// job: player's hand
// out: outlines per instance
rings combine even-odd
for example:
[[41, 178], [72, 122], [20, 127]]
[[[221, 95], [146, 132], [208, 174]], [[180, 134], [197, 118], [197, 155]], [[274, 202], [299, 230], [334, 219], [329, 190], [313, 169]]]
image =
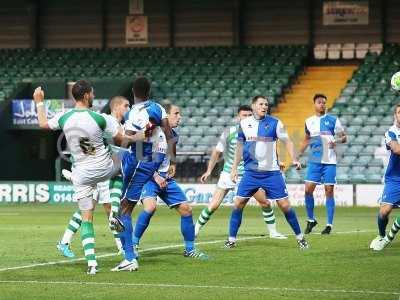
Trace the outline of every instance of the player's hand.
[[168, 170], [168, 178], [173, 178], [175, 176], [176, 172], [176, 164], [171, 164]]
[[149, 122], [146, 126], [144, 132], [146, 138], [147, 138], [153, 135], [154, 129], [157, 127], [151, 122]]
[[296, 170], [301, 170], [302, 167], [300, 162], [298, 161], [293, 161], [293, 163], [292, 163]]
[[206, 171], [200, 178], [200, 182], [202, 183], [206, 183], [208, 179], [211, 174], [209, 171]]
[[236, 169], [232, 169], [231, 174], [230, 172], [231, 176], [231, 180], [234, 182], [237, 182], [238, 178], [238, 174]]
[[330, 149], [334, 149], [336, 146], [336, 141], [329, 141], [328, 144], [328, 148]]
[[35, 89], [33, 94], [33, 98], [36, 104], [37, 104], [44, 101], [44, 92], [40, 86]]
[[153, 177], [155, 181], [160, 187], [162, 189], [163, 189], [167, 186], [167, 182], [166, 179], [158, 174], [155, 174]]
[[281, 172], [282, 171], [283, 172], [284, 171], [286, 167], [285, 163], [281, 162], [279, 162], [279, 167]]

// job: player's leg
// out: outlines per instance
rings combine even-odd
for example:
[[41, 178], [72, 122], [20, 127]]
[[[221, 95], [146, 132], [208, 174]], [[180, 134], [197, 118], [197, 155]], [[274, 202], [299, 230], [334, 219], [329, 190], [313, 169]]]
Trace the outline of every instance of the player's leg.
[[123, 185], [121, 176], [117, 176], [111, 179], [110, 180], [110, 188], [109, 186], [110, 192], [111, 212], [112, 216], [118, 216], [119, 212], [120, 202], [122, 194], [122, 185]]
[[75, 256], [70, 247], [73, 237], [79, 229], [82, 223], [82, 217], [80, 212], [79, 210], [74, 213], [69, 221], [68, 225], [61, 240], [57, 243], [57, 248], [62, 255], [69, 258], [74, 258]]
[[223, 189], [217, 186], [215, 190], [211, 201], [206, 208], [203, 209], [200, 214], [196, 223], [195, 228], [195, 236], [197, 237], [200, 230], [210, 219], [212, 215], [219, 207], [229, 190], [227, 189]]
[[318, 223], [315, 218], [314, 213], [314, 199], [313, 194], [317, 184], [313, 182], [305, 182], [305, 204], [307, 216], [307, 222], [305, 231], [305, 235], [311, 233], [313, 229]]
[[289, 201], [288, 198], [283, 198], [285, 199], [278, 200], [277, 203], [278, 206], [284, 214], [286, 219], [288, 223], [292, 229], [296, 237], [299, 247], [301, 250], [308, 249], [309, 247], [308, 243], [305, 239], [303, 234], [301, 231], [300, 227], [295, 211], [291, 206]]
[[400, 185], [396, 182], [385, 182], [384, 188], [382, 194], [380, 201], [380, 207], [377, 219], [378, 231], [378, 236], [370, 243], [370, 248], [374, 250], [382, 250], [385, 245], [383, 245], [385, 240], [386, 233], [386, 229], [388, 222], [388, 218], [393, 208], [394, 207], [398, 207], [400, 204]]
[[327, 224], [325, 228], [321, 233], [322, 234], [330, 234], [330, 233], [332, 229], [334, 216], [335, 210], [334, 188], [334, 185], [325, 185], [326, 208], [327, 218]]
[[372, 249], [376, 251], [378, 251], [383, 250], [383, 249], [386, 245], [390, 243], [386, 237], [386, 229], [388, 222], [388, 218], [393, 208], [394, 207], [390, 204], [386, 203], [381, 203], [381, 204], [377, 219], [378, 231], [379, 232], [377, 237], [371, 242], [370, 247]]
[[236, 243], [237, 235], [239, 229], [241, 225], [242, 220], [243, 210], [247, 203], [250, 197], [244, 197], [236, 196], [235, 199], [229, 223], [229, 234], [228, 239], [225, 243], [225, 247], [227, 248], [231, 248], [236, 247]]
[[[204, 260], [208, 259], [208, 256], [203, 252], [198, 250], [195, 246], [195, 230], [193, 222], [192, 211], [191, 206], [187, 203], [184, 202], [174, 206], [181, 217], [181, 231], [184, 242], [184, 246], [185, 248], [183, 256], [185, 257]], [[186, 201], [186, 196], [180, 200], [182, 201]], [[181, 196], [184, 196], [183, 191]]]
[[187, 202], [187, 199], [185, 194], [174, 179], [170, 179], [166, 188], [159, 193], [159, 197], [171, 208], [175, 208], [180, 215], [181, 219], [181, 231], [184, 242], [184, 247], [185, 247], [183, 255], [186, 257], [191, 258], [204, 260], [208, 258], [206, 254], [196, 249], [195, 244], [195, 227], [193, 223], [192, 208]]
[[236, 195], [229, 223], [229, 234], [228, 239], [225, 243], [225, 248], [232, 248], [236, 246], [236, 239], [238, 231], [242, 221], [243, 210], [248, 201], [250, 197], [254, 195], [258, 190], [261, 187], [259, 181], [249, 172], [245, 172], [237, 187]]
[[121, 169], [123, 177], [122, 198], [123, 198], [120, 204], [120, 214], [119, 218], [114, 218], [122, 226], [117, 226], [120, 232], [120, 237], [123, 247], [125, 259], [110, 271], [134, 271], [138, 269], [137, 256], [133, 243], [133, 239], [132, 212], [136, 204], [140, 199], [143, 187], [147, 181], [148, 182], [152, 175], [150, 175], [140, 168], [140, 163], [128, 153], [123, 156]]
[[314, 197], [313, 195], [316, 185], [321, 183], [322, 175], [322, 164], [313, 162], [309, 162], [307, 167], [307, 171], [305, 179], [305, 204], [307, 216], [308, 217], [307, 224], [305, 231], [305, 234], [311, 233], [312, 229], [318, 224], [315, 218], [314, 213]]
[[[137, 219], [133, 236], [133, 241], [134, 249], [138, 246], [143, 235], [148, 226], [153, 215], [156, 210], [157, 201], [156, 196], [156, 195], [150, 197], [147, 193], [142, 200], [143, 208]], [[146, 188], [145, 188], [147, 191], [147, 185], [149, 184], [146, 184]]]
[[280, 171], [271, 172], [266, 179], [262, 181], [262, 185], [261, 187], [266, 193], [266, 197], [271, 200], [275, 200], [278, 206], [284, 214], [287, 221], [296, 236], [297, 241], [300, 249], [306, 249], [309, 247], [307, 242], [304, 238], [304, 236], [301, 231], [299, 223], [294, 209], [292, 208], [288, 199], [288, 194], [286, 184]]
[[275, 216], [273, 210], [271, 206], [271, 202], [266, 199], [266, 197], [265, 192], [261, 189], [260, 188], [253, 196], [259, 204], [262, 210], [263, 217], [264, 221], [266, 224], [269, 232], [270, 238], [279, 239], [286, 239], [288, 238], [284, 235], [278, 232], [276, 228], [276, 221]]
[[93, 193], [94, 187], [86, 187], [82, 186], [77, 189], [75, 194], [77, 198], [79, 208], [81, 212], [82, 218], [82, 222], [80, 234], [81, 234], [81, 240], [84, 251], [84, 254], [88, 265], [88, 269], [87, 274], [92, 275], [96, 274], [97, 270], [97, 262], [95, 252], [95, 234], [93, 224], [93, 213], [95, 206], [95, 202], [92, 197]]
[[[110, 186], [111, 182], [108, 180], [104, 181], [97, 184], [97, 197], [93, 197], [98, 200], [97, 201], [98, 204], [102, 204], [108, 221], [110, 217], [112, 209], [111, 196]], [[113, 235], [118, 251], [121, 252], [122, 248], [122, 244], [119, 237], [119, 233], [115, 230], [113, 225], [109, 222], [109, 227]]]
[[324, 183], [325, 191], [326, 202], [325, 202], [327, 218], [327, 224], [321, 234], [330, 234], [331, 230], [332, 230], [334, 214], [335, 210], [334, 187], [336, 183], [336, 164], [322, 164], [321, 166], [322, 182]]
[[400, 217], [397, 217], [394, 221], [392, 226], [390, 230], [387, 234], [386, 237], [389, 242], [392, 242], [397, 234], [400, 230]]

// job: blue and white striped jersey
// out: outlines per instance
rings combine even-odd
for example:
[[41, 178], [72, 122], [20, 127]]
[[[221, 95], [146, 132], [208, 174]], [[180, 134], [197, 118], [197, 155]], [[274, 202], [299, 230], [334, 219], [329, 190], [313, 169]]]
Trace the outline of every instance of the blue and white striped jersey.
[[278, 139], [284, 140], [288, 138], [288, 136], [281, 121], [276, 118], [269, 115], [266, 115], [263, 119], [257, 120], [252, 116], [245, 119], [240, 122], [240, 126], [238, 134], [238, 141], [244, 142], [243, 151], [244, 171], [278, 171], [280, 170], [277, 156], [276, 143]]
[[389, 152], [389, 158], [388, 163], [386, 167], [384, 178], [385, 182], [388, 181], [393, 181], [400, 182], [400, 155], [394, 154], [391, 150], [388, 144], [392, 141], [396, 141], [400, 144], [400, 128], [393, 124], [385, 134], [385, 141], [387, 149]]
[[310, 162], [329, 164], [336, 164], [337, 162], [336, 153], [335, 149], [329, 147], [329, 142], [335, 142], [335, 134], [339, 133], [344, 131], [344, 130], [338, 118], [331, 115], [326, 114], [322, 116], [313, 116], [306, 119], [305, 124], [305, 133], [311, 138], [310, 143], [310, 153], [309, 158]]

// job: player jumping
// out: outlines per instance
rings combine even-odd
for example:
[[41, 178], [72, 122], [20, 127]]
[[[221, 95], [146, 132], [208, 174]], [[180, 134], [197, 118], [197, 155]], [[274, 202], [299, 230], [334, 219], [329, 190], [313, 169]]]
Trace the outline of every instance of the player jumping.
[[74, 198], [77, 202], [82, 216], [81, 233], [81, 240], [88, 266], [87, 274], [94, 275], [97, 271], [97, 262], [95, 254], [95, 241], [93, 223], [93, 213], [95, 206], [95, 202], [93, 196], [97, 183], [102, 182], [110, 178], [118, 168], [112, 159], [109, 148], [104, 143], [103, 138], [104, 134], [110, 135], [114, 140], [116, 144], [128, 144], [144, 139], [145, 133], [139, 133], [133, 136], [126, 136], [120, 132], [113, 122], [101, 115], [92, 111], [91, 109], [94, 97], [94, 92], [92, 86], [84, 80], [80, 80], [75, 83], [72, 88], [72, 95], [76, 102], [74, 109], [56, 114], [52, 119], [47, 120], [46, 112], [44, 104], [44, 91], [39, 87], [35, 89], [33, 96], [37, 108], [38, 118], [40, 128], [46, 129], [57, 130], [62, 129], [65, 135], [73, 160], [72, 181], [74, 189]]

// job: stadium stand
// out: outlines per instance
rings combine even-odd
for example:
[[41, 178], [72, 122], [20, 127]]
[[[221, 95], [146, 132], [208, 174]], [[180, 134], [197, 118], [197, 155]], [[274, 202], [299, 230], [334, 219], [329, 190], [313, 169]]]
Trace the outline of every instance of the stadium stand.
[[[379, 155], [385, 131], [393, 124], [393, 106], [398, 103], [398, 99], [390, 88], [390, 77], [399, 69], [400, 61], [400, 45], [388, 44], [381, 55], [374, 53], [369, 53], [343, 89], [330, 111], [330, 114], [338, 115], [348, 134], [348, 144], [338, 146], [338, 158], [337, 181], [343, 183], [380, 183], [384, 172], [384, 156]], [[287, 181], [299, 183], [302, 175], [290, 168], [286, 173]]]
[[[307, 46], [248, 46], [239, 48], [231, 47], [138, 48], [134, 49], [118, 48], [104, 50], [96, 49], [43, 49], [38, 52], [28, 49], [0, 50], [0, 75], [1, 89], [0, 96], [3, 101], [16, 94], [21, 83], [31, 80], [47, 83], [47, 95], [58, 96], [67, 82], [83, 78], [91, 80], [94, 84], [96, 97], [104, 98], [119, 94], [130, 93], [130, 83], [135, 76], [144, 75], [152, 80], [152, 95], [156, 100], [169, 99], [182, 107], [184, 118], [181, 129], [181, 142], [177, 151], [188, 155], [179, 158], [188, 162], [188, 175], [193, 169], [189, 163], [198, 163], [211, 148], [224, 128], [233, 124], [238, 104], [249, 104], [251, 98], [256, 95], [267, 95], [272, 106], [276, 106], [284, 90], [288, 88], [303, 68], [308, 52]], [[183, 172], [182, 177], [191, 177]]]

